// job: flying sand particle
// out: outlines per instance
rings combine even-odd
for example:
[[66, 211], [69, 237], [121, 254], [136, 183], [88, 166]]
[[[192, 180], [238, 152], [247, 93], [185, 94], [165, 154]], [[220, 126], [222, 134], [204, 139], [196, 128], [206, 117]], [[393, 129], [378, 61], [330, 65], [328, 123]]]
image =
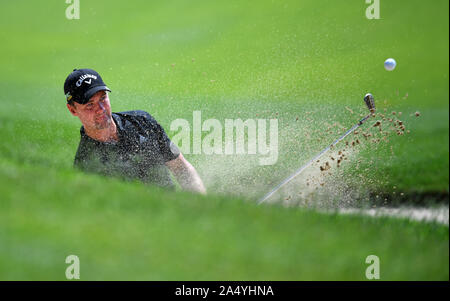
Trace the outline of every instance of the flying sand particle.
[[352, 114], [354, 114], [353, 110], [352, 110], [346, 106], [345, 108]]

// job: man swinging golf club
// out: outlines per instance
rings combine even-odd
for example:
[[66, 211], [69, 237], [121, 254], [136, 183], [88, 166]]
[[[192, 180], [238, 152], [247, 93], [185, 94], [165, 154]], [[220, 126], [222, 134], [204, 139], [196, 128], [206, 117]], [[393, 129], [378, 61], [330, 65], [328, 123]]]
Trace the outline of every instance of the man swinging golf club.
[[80, 132], [81, 138], [74, 162], [74, 166], [84, 171], [119, 177], [130, 180], [137, 179], [144, 182], [166, 187], [174, 187], [169, 171], [173, 174], [183, 189], [201, 193], [206, 192], [202, 181], [194, 168], [183, 156], [176, 145], [171, 142], [164, 130], [149, 113], [142, 111], [133, 111], [112, 113], [108, 93], [112, 91], [107, 87], [98, 73], [91, 69], [74, 69], [65, 80], [64, 87], [67, 103], [67, 107], [72, 115], [78, 117], [82, 124]]

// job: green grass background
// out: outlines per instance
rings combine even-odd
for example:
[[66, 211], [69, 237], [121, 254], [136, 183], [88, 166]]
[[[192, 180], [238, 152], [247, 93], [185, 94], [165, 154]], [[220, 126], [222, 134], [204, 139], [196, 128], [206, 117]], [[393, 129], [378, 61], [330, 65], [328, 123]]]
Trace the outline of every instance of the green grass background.
[[[402, 111], [410, 134], [392, 139], [389, 145], [363, 148], [359, 155], [366, 167], [377, 167], [363, 176], [374, 181], [371, 190], [390, 193], [394, 186], [407, 193], [448, 193], [449, 116], [448, 1], [381, 1], [381, 20], [366, 20], [364, 1], [110, 1], [81, 1], [81, 20], [66, 20], [64, 1], [1, 1], [0, 13], [0, 67], [0, 138], [0, 199], [0, 279], [64, 279], [65, 257], [73, 253], [81, 256], [83, 280], [101, 279], [234, 280], [254, 279], [301, 280], [311, 279], [364, 280], [365, 256], [376, 253], [382, 261], [382, 280], [448, 280], [448, 227], [397, 220], [325, 215], [302, 209], [288, 209], [276, 206], [258, 207], [241, 199], [260, 196], [333, 140], [338, 134], [323, 132], [330, 120], [341, 122], [346, 128], [355, 123], [355, 115], [349, 115], [344, 106], [363, 112], [362, 97], [367, 91], [374, 94], [379, 110]], [[79, 123], [66, 109], [62, 86], [65, 78], [73, 68], [92, 68], [97, 70], [113, 91], [110, 96], [114, 111], [140, 109], [148, 111], [168, 130], [171, 122], [177, 118], [192, 119], [193, 110], [201, 110], [203, 118], [279, 118], [280, 158], [274, 166], [259, 166], [253, 158], [186, 155], [205, 180], [210, 196], [202, 197], [181, 192], [166, 192], [156, 188], [78, 173], [71, 168], [79, 137]], [[384, 71], [383, 60], [394, 56], [399, 66], [392, 72]], [[317, 131], [322, 141], [305, 140], [306, 129]], [[409, 115], [421, 111], [419, 119]]]

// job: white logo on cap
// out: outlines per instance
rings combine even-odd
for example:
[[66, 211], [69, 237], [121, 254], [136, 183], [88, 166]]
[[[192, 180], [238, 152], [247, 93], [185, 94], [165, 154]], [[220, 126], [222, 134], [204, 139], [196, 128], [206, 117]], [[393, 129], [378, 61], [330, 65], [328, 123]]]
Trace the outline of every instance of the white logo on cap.
[[85, 74], [80, 77], [76, 83], [76, 86], [79, 87], [80, 87], [84, 80], [89, 78], [89, 81], [86, 80], [85, 82], [88, 84], [91, 84], [91, 79], [94, 78], [92, 79], [97, 79], [97, 76], [90, 74]]

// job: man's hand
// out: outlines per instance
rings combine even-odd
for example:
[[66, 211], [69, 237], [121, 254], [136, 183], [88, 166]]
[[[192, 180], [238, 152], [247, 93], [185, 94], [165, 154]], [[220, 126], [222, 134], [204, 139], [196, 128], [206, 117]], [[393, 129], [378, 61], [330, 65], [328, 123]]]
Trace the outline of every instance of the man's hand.
[[183, 189], [204, 194], [206, 194], [206, 190], [203, 183], [195, 169], [184, 157], [181, 153], [177, 158], [166, 163], [166, 165], [173, 174]]

